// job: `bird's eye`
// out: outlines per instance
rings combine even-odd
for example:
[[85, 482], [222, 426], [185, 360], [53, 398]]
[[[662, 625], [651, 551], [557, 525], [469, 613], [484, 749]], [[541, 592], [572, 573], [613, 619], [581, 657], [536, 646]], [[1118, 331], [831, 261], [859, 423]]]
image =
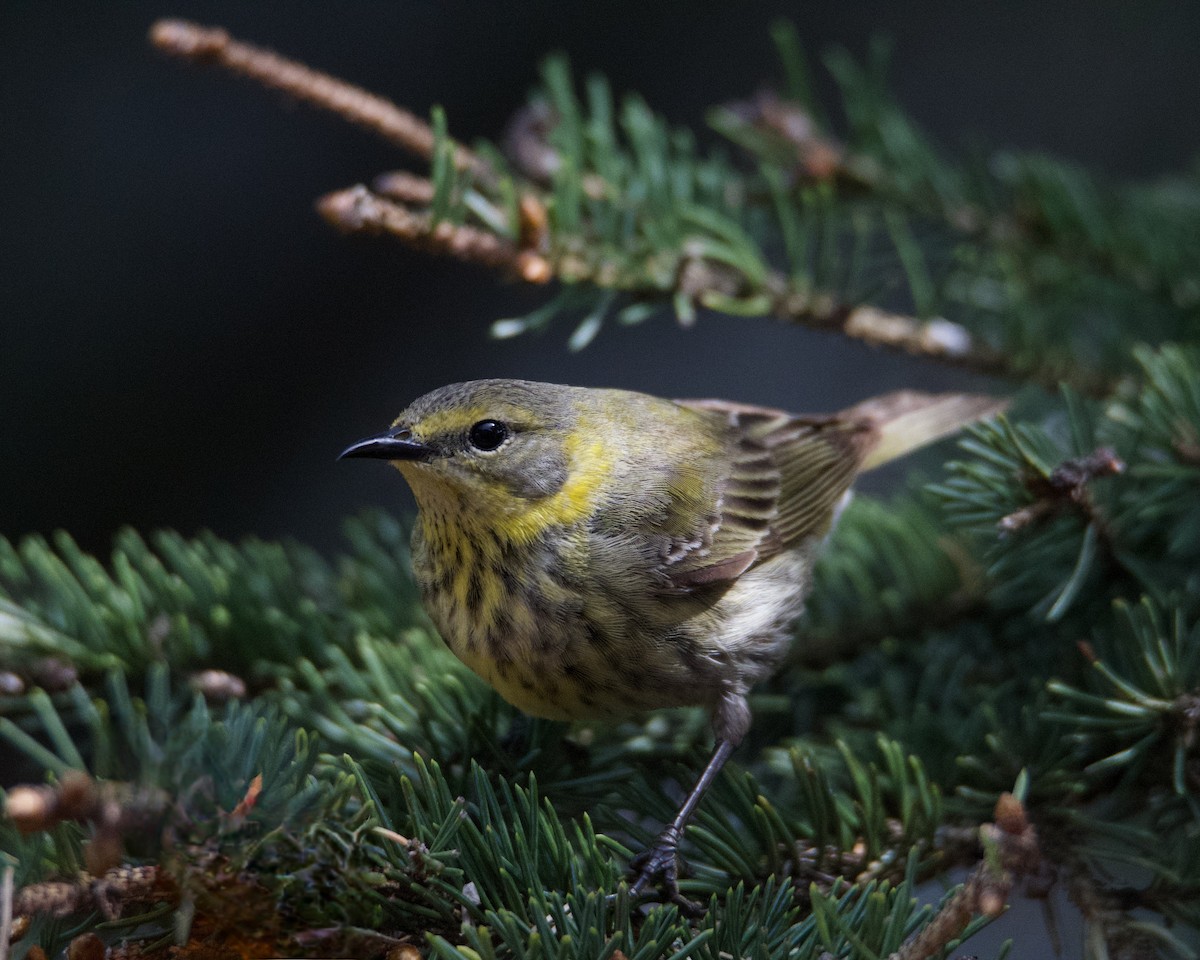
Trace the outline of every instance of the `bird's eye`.
[[504, 424], [493, 420], [482, 420], [473, 425], [469, 431], [468, 438], [471, 445], [478, 450], [487, 452], [496, 450], [509, 436], [509, 430]]

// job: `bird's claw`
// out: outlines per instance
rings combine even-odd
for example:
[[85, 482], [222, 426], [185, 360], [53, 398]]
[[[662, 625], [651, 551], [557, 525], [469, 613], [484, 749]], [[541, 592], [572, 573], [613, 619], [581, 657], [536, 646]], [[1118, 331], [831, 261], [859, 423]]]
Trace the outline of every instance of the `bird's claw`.
[[657, 891], [664, 903], [673, 903], [687, 916], [695, 917], [703, 913], [703, 907], [684, 896], [680, 891], [678, 883], [678, 855], [679, 833], [671, 827], [667, 827], [654, 843], [631, 861], [630, 868], [636, 875], [629, 892], [632, 900], [636, 901], [652, 891]]

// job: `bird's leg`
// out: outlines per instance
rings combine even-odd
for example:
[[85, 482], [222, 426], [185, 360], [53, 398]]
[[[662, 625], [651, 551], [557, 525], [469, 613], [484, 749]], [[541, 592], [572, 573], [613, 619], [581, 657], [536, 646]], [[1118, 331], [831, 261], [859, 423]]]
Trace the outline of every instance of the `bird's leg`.
[[664, 829], [653, 844], [631, 862], [631, 869], [638, 871], [629, 893], [635, 901], [654, 884], [668, 901], [674, 903], [687, 913], [701, 913], [701, 908], [681, 894], [678, 885], [677, 851], [686, 826], [703, 795], [719, 773], [736, 746], [732, 740], [721, 738], [716, 741], [714, 753], [675, 817]]

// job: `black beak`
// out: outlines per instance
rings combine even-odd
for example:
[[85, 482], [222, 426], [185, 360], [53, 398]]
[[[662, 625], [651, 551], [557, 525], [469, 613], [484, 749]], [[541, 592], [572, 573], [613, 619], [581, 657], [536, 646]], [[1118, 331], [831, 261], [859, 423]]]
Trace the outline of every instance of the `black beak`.
[[429, 459], [433, 453], [432, 448], [413, 439], [408, 428], [392, 428], [380, 434], [363, 439], [351, 445], [341, 452], [338, 459], [355, 458], [368, 458], [388, 460], [420, 461]]

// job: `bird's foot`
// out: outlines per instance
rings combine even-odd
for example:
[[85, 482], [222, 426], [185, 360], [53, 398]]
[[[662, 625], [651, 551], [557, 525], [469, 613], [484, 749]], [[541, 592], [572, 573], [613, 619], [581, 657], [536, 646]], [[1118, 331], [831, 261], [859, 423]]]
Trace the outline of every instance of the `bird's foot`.
[[653, 844], [630, 862], [630, 870], [636, 874], [630, 890], [631, 899], [636, 901], [653, 891], [657, 891], [663, 903], [673, 903], [687, 916], [695, 917], [704, 913], [701, 905], [685, 897], [680, 891], [678, 884], [678, 847], [680, 840], [680, 831], [672, 824], [662, 832]]

